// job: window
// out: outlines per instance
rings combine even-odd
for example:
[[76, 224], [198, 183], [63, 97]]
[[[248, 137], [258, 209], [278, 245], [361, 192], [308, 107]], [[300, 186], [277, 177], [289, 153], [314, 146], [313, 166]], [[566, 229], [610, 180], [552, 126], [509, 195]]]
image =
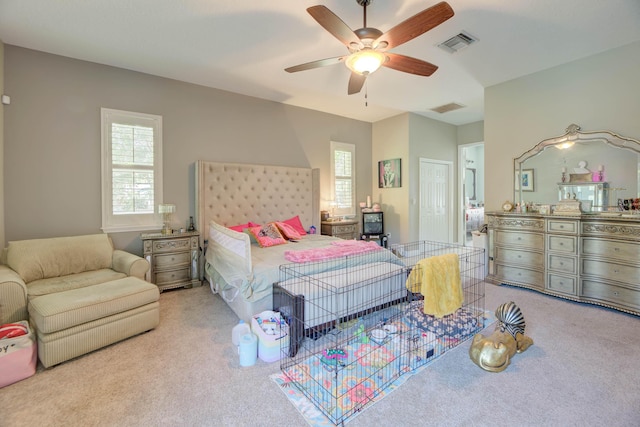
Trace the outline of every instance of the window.
[[355, 145], [351, 144], [341, 143], [331, 141], [331, 162], [333, 198], [335, 202], [335, 207], [334, 214], [338, 216], [349, 215], [355, 215]]
[[103, 232], [134, 231], [157, 229], [161, 227], [161, 220], [155, 213], [155, 208], [162, 200], [162, 116], [115, 110], [103, 108], [101, 112], [102, 134], [102, 224]]

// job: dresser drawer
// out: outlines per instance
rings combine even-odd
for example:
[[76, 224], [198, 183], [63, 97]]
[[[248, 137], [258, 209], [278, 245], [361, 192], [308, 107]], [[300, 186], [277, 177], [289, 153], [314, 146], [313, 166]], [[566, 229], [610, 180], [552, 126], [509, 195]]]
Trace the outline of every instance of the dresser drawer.
[[178, 252], [180, 253], [175, 253], [159, 255], [154, 255], [153, 259], [155, 268], [158, 269], [173, 267], [177, 267], [181, 265], [188, 265], [191, 260], [191, 256], [190, 252]]
[[510, 216], [512, 215], [502, 216], [486, 215], [487, 220], [490, 228], [506, 230], [544, 232], [544, 219], [526, 216]]
[[558, 292], [573, 296], [577, 295], [577, 277], [571, 277], [554, 274], [548, 274], [547, 288], [551, 291]]
[[497, 264], [496, 267], [496, 277], [506, 282], [510, 282], [511, 281], [524, 284], [538, 288], [544, 288], [544, 273], [542, 272], [516, 267]]
[[550, 235], [547, 236], [548, 240], [547, 248], [549, 251], [553, 251], [573, 254], [577, 254], [577, 244], [578, 242], [577, 237], [569, 236]]
[[161, 272], [157, 272], [155, 276], [155, 284], [159, 286], [170, 283], [175, 282], [182, 282], [191, 280], [190, 271], [188, 267], [180, 269], [174, 270]]
[[567, 220], [551, 219], [547, 219], [547, 232], [577, 234], [579, 227], [579, 222], [576, 220]]
[[525, 248], [544, 250], [544, 238], [543, 234], [533, 233], [526, 233], [510, 231], [495, 230], [495, 245], [508, 245], [519, 246]]
[[640, 244], [636, 243], [611, 240], [607, 240], [595, 238], [584, 237], [582, 240], [582, 255], [588, 255], [599, 256], [634, 262], [640, 262]]
[[632, 266], [609, 262], [587, 259], [583, 259], [581, 274], [584, 275], [600, 277], [600, 278], [622, 282], [634, 285], [638, 285], [640, 276], [640, 267]]
[[640, 310], [640, 291], [624, 287], [592, 280], [588, 279], [582, 279], [581, 296], [587, 299], [597, 302], [607, 302], [617, 306], [626, 307], [635, 310]]
[[190, 238], [180, 238], [178, 239], [156, 240], [153, 241], [153, 253], [172, 252], [178, 250], [188, 250], [190, 247]]
[[564, 256], [556, 254], [548, 254], [548, 258], [547, 269], [553, 271], [570, 274], [577, 274], [577, 257]]
[[495, 253], [495, 261], [504, 264], [518, 264], [522, 266], [526, 266], [543, 269], [544, 267], [544, 253], [533, 252], [508, 248], [497, 247]]

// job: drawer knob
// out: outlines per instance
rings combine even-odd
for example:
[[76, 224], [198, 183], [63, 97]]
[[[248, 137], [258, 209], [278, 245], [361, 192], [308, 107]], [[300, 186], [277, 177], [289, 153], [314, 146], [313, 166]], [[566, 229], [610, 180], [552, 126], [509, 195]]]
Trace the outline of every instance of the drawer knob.
[[564, 228], [564, 225], [560, 225], [559, 228], [562, 229]]
[[560, 265], [563, 266], [564, 266], [564, 262], [560, 262]]
[[565, 244], [562, 242], [561, 241], [559, 245], [562, 246]]
[[612, 293], [615, 295], [616, 296], [620, 295], [619, 294], [619, 292], [616, 291]]
[[620, 248], [616, 247], [614, 249], [615, 252], [619, 252], [620, 250]]

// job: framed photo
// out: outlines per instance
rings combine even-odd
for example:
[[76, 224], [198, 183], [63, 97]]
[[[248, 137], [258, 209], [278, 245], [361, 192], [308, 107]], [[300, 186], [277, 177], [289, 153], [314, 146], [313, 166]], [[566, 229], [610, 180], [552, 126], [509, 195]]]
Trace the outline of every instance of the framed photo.
[[401, 159], [396, 159], [384, 160], [378, 162], [379, 188], [392, 188], [401, 187]]
[[521, 187], [523, 191], [534, 191], [534, 169], [522, 169], [522, 175], [520, 175], [520, 171], [515, 171], [515, 190], [520, 190]]

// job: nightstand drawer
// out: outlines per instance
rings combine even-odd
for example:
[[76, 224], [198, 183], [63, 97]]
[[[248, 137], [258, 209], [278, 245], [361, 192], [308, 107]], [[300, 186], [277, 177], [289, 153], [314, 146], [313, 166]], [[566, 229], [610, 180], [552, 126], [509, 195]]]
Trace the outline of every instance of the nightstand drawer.
[[176, 270], [161, 272], [157, 272], [155, 279], [156, 279], [155, 283], [160, 286], [161, 285], [174, 282], [179, 282], [186, 281], [190, 280], [190, 272], [188, 267], [181, 269]]
[[160, 269], [170, 267], [176, 267], [182, 265], [188, 265], [191, 260], [190, 256], [190, 252], [183, 252], [179, 253], [175, 253], [159, 255], [154, 255], [154, 264], [156, 269]]
[[356, 224], [352, 224], [354, 225], [342, 225], [334, 226], [333, 229], [333, 234], [335, 235], [340, 234], [355, 233], [356, 231]]
[[177, 250], [188, 250], [190, 247], [190, 238], [178, 238], [176, 239], [157, 240], [153, 242], [153, 252], [156, 253], [169, 252], [173, 252]]

